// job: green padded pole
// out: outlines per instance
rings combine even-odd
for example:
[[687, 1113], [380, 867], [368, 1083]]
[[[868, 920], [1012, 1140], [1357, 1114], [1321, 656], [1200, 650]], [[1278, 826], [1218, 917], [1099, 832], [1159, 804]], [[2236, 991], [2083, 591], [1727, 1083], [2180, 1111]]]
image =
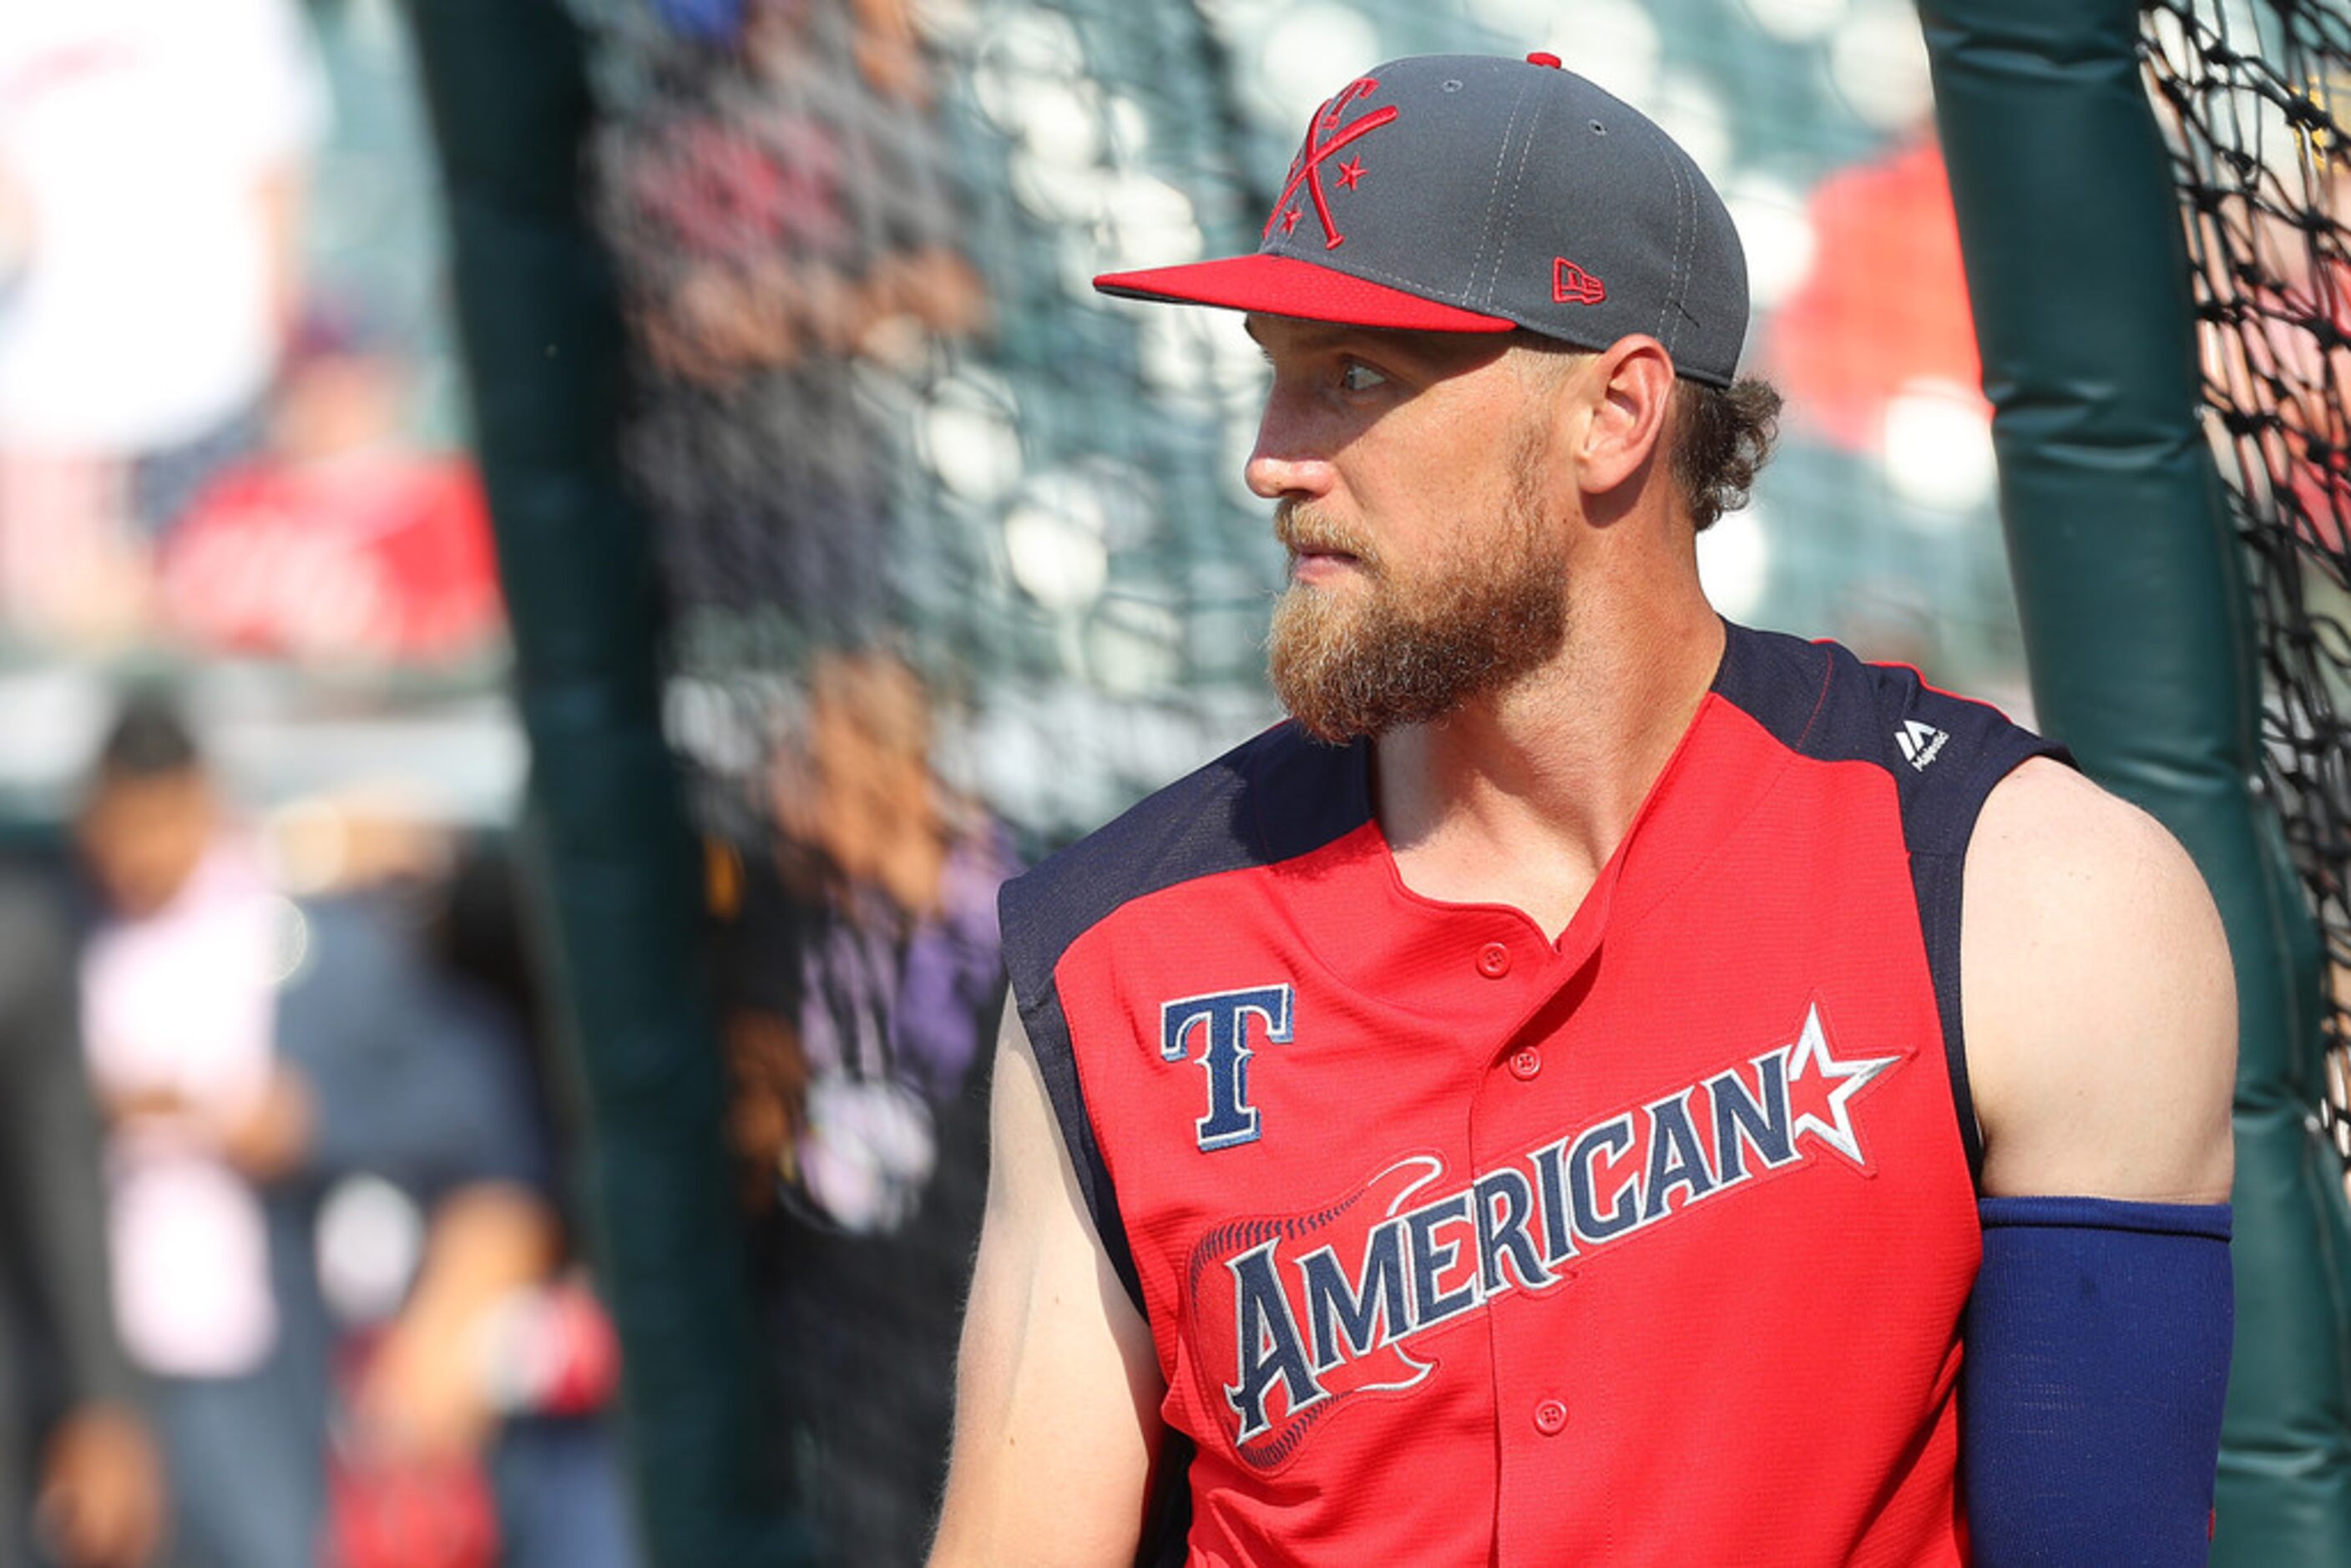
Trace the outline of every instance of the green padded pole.
[[517, 700], [531, 747], [531, 835], [590, 1155], [584, 1186], [605, 1288], [624, 1347], [623, 1392], [642, 1527], [653, 1561], [669, 1568], [804, 1562], [807, 1543], [762, 1490], [747, 1275], [724, 1163], [722, 1064], [701, 974], [697, 862], [659, 723], [656, 661], [661, 608], [646, 521], [625, 489], [617, 462], [626, 387], [622, 332], [606, 258], [584, 211], [581, 156], [591, 120], [582, 37], [559, 0], [409, 0], [452, 222], [456, 303], [515, 651]]
[[2351, 1563], [2351, 1315], [2343, 1272], [2351, 1240], [2336, 1157], [2313, 1127], [2320, 1061], [2319, 937], [2287, 862], [2276, 819], [2250, 791], [2257, 760], [2258, 678], [2243, 569], [2198, 416], [2199, 381], [2179, 204], [2136, 58], [2139, 14], [2127, 0], [1920, 0], [1999, 452], [2004, 522], [2040, 720], [2099, 781], [2160, 817], [2191, 852], [2210, 884], [2229, 931], [2240, 987], [2241, 1065], [2236, 1113], [2236, 1343], [2224, 1431], [2214, 1562], [2247, 1564]]

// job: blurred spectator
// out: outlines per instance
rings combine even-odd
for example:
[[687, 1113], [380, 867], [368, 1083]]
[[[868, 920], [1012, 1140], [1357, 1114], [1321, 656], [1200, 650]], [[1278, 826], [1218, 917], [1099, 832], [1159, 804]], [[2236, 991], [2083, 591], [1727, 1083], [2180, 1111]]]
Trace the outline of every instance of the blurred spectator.
[[[20, 1562], [16, 1527], [27, 1513], [16, 1491], [26, 1435], [14, 1416], [35, 1402], [57, 1404], [37, 1465], [37, 1531], [57, 1559], [76, 1568], [133, 1568], [151, 1558], [163, 1525], [162, 1474], [155, 1446], [138, 1407], [134, 1379], [111, 1331], [108, 1304], [97, 1128], [77, 1047], [70, 948], [53, 891], [23, 875], [0, 878], [0, 1249], [28, 1319], [10, 1339], [0, 1374], [0, 1564]], [[48, 1353], [37, 1367], [25, 1352], [35, 1344]], [[43, 1388], [29, 1375], [44, 1371], [57, 1386]]]
[[207, 650], [364, 664], [449, 664], [493, 647], [502, 622], [486, 502], [473, 464], [462, 455], [417, 452], [403, 434], [410, 367], [356, 314], [313, 311], [292, 345], [270, 413], [264, 450], [216, 474], [171, 528], [161, 565], [165, 619], [172, 628]]
[[[2268, 151], [2279, 166], [2268, 170], [2269, 192], [2245, 197], [2223, 193], [2186, 212], [2189, 249], [2199, 276], [2200, 354], [2209, 398], [2235, 416], [2209, 423], [2215, 443], [2237, 443], [2236, 453], [2223, 453], [2223, 472], [2241, 475], [2256, 505], [2274, 504], [2297, 537], [2330, 555], [2338, 580], [2351, 569], [2351, 266], [2341, 225], [2351, 215], [2351, 166], [2333, 131], [2286, 131], [2280, 125]], [[2330, 78], [2310, 83], [2304, 92], [2317, 107], [2351, 104], [2351, 79]], [[2177, 145], [2184, 135], [2168, 99], [2158, 97], [2158, 119]]]
[[983, 808], [944, 786], [933, 768], [933, 695], [914, 670], [888, 653], [867, 650], [820, 656], [768, 774], [773, 856], [746, 857], [723, 845], [712, 856], [733, 1094], [728, 1125], [754, 1211], [764, 1217], [755, 1245], [778, 1408], [789, 1412], [792, 1482], [827, 1534], [867, 1563], [914, 1563], [924, 1555], [943, 1478], [957, 1315], [986, 1184], [986, 1046], [1003, 984], [994, 894], [1016, 863], [1004, 830]]
[[294, 0], [73, 0], [73, 4], [0, 5], [0, 609], [17, 623], [89, 641], [116, 640], [140, 624], [147, 594], [140, 529], [152, 530], [179, 511], [205, 473], [250, 442], [255, 410], [273, 374], [297, 293], [298, 215], [305, 160], [323, 123], [324, 94]]
[[1792, 426], [1818, 434], [1843, 451], [1877, 451], [1888, 405], [1920, 388], [1961, 399], [1989, 419], [1980, 391], [1981, 376], [1948, 172], [1931, 129], [1922, 128], [1869, 161], [1843, 170], [1820, 182], [1808, 204], [1816, 258], [1808, 276], [1771, 319], [1761, 357], [1764, 368], [1785, 391]]
[[[485, 1408], [499, 1426], [484, 1457], [488, 1495], [474, 1486], [466, 1508], [495, 1505], [499, 1562], [507, 1568], [629, 1568], [639, 1561], [607, 1408], [617, 1392], [620, 1346], [611, 1323], [576, 1263], [473, 1308], [460, 1303], [447, 1315], [472, 1322], [456, 1339], [471, 1351], [444, 1370], [457, 1377], [477, 1434]], [[540, 1009], [512, 860], [491, 839], [453, 836], [419, 817], [415, 803], [395, 793], [356, 789], [280, 815], [272, 831], [272, 858], [311, 896], [367, 896], [395, 910], [399, 924], [420, 934], [444, 998], [443, 1028], [473, 1035], [482, 1061], [502, 1068], [508, 1099], [545, 1105], [547, 1065], [530, 1049]], [[339, 1568], [420, 1568], [449, 1529], [413, 1465], [396, 1474], [341, 1469], [336, 1498]], [[401, 1292], [352, 1276], [383, 1272], [355, 1248], [367, 1226], [337, 1227], [330, 1221], [321, 1238], [321, 1260], [340, 1322], [359, 1331], [347, 1338], [358, 1415], [401, 1395], [402, 1361], [374, 1354]], [[408, 1343], [430, 1351], [432, 1313], [411, 1306], [401, 1321]]]
[[[255, 841], [225, 811], [189, 730], [167, 704], [143, 697], [128, 706], [103, 746], [79, 836], [108, 911], [89, 939], [81, 967], [88, 1051], [109, 1118], [117, 1315], [134, 1356], [152, 1374], [179, 1519], [172, 1562], [211, 1568], [309, 1568], [328, 1539], [347, 1568], [475, 1568], [494, 1561], [498, 1533], [483, 1461], [502, 1414], [549, 1395], [535, 1362], [547, 1336], [529, 1333], [565, 1300], [542, 1294], [559, 1241], [537, 1127], [511, 1041], [482, 1002], [433, 973], [379, 900], [347, 894], [289, 901], [268, 882]], [[320, 1268], [348, 1303], [353, 1276], [375, 1279], [387, 1312], [340, 1354]], [[414, 1281], [395, 1259], [408, 1212]], [[320, 1218], [340, 1212], [342, 1240], [320, 1233]]]
[[777, 837], [774, 883], [752, 911], [737, 959], [769, 977], [729, 1030], [737, 1087], [734, 1140], [758, 1176], [755, 1192], [778, 1194], [819, 1227], [857, 1233], [893, 1233], [914, 1214], [938, 1166], [936, 1115], [958, 1100], [986, 1038], [987, 1008], [1001, 984], [995, 893], [1014, 864], [1005, 832], [977, 805], [944, 789], [931, 768], [931, 698], [916, 674], [888, 653], [827, 654], [812, 674], [804, 733], [778, 750], [769, 781]]

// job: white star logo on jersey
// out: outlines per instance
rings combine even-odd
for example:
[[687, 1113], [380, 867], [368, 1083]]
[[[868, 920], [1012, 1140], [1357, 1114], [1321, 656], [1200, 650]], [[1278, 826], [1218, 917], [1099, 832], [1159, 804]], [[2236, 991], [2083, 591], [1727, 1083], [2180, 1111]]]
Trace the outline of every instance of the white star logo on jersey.
[[1831, 1053], [1816, 1004], [1809, 1009], [1800, 1037], [1790, 1055], [1787, 1082], [1792, 1103], [1798, 1082], [1811, 1078], [1834, 1083], [1826, 1094], [1827, 1117], [1805, 1110], [1793, 1118], [1791, 1144], [1800, 1143], [1808, 1131], [1857, 1166], [1868, 1166], [1852, 1124], [1849, 1101], [1879, 1074], [1901, 1060], [1900, 1056], [1840, 1061]]

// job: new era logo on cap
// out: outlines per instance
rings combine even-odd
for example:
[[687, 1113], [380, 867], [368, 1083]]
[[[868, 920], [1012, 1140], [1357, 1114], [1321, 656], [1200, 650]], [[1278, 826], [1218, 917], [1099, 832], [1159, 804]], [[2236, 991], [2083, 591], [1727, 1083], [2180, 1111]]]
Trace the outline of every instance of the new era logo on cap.
[[1565, 303], [1597, 304], [1606, 298], [1606, 288], [1601, 280], [1564, 257], [1554, 258], [1552, 293], [1554, 302]]
[[1311, 118], [1254, 254], [1097, 277], [1104, 293], [1381, 328], [1483, 332], [1525, 329], [1592, 350], [1636, 333], [1656, 338], [1686, 377], [1720, 386], [1733, 380], [1749, 309], [1743, 254], [1726, 207], [1688, 155], [1645, 117], [1548, 57], [1436, 56], [1393, 60], [1346, 83]]

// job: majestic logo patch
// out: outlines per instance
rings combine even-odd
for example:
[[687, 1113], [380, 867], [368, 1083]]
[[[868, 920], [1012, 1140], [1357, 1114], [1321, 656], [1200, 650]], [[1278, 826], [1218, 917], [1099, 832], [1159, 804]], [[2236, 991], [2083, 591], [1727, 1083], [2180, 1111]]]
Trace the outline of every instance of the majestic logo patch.
[[[1278, 225], [1287, 235], [1301, 221], [1301, 210], [1292, 202], [1303, 185], [1325, 235], [1326, 249], [1337, 249], [1347, 238], [1335, 223], [1320, 171], [1325, 161], [1374, 130], [1395, 120], [1399, 112], [1394, 105], [1384, 106], [1341, 123], [1348, 107], [1378, 89], [1377, 78], [1361, 77], [1325, 103], [1309, 126], [1304, 141], [1260, 235], [1269, 237]], [[1365, 175], [1360, 153], [1338, 168], [1339, 183], [1353, 191]]]
[[1284, 984], [1192, 997], [1162, 1004], [1161, 1054], [1165, 1061], [1181, 1062], [1192, 1057], [1192, 1041], [1201, 1041], [1196, 1059], [1207, 1077], [1207, 1113], [1196, 1124], [1198, 1146], [1204, 1153], [1254, 1141], [1260, 1136], [1259, 1114], [1248, 1097], [1248, 1064], [1254, 1052], [1249, 1041], [1249, 1019], [1260, 1019], [1269, 1043], [1287, 1043], [1292, 1036], [1292, 987]]
[[1905, 720], [1903, 727], [1896, 732], [1896, 737], [1905, 758], [1916, 770], [1924, 771], [1948, 742], [1949, 734], [1920, 720]]
[[1606, 299], [1605, 285], [1600, 279], [1567, 258], [1555, 258], [1552, 293], [1553, 302], [1592, 305]]
[[1872, 1169], [1855, 1117], [1855, 1099], [1912, 1052], [1850, 1060], [1834, 1055], [1816, 1007], [1808, 1010], [1798, 1039], [1636, 1107], [1562, 1134], [1495, 1170], [1450, 1181], [1442, 1157], [1420, 1152], [1396, 1159], [1352, 1193], [1314, 1214], [1230, 1220], [1204, 1235], [1192, 1250], [1184, 1289], [1202, 1396], [1231, 1417], [1228, 1430], [1238, 1457], [1263, 1470], [1283, 1465], [1329, 1412], [1354, 1396], [1406, 1394], [1437, 1366], [1427, 1343], [1506, 1291], [1548, 1291], [1573, 1278], [1576, 1260], [1779, 1173], [1813, 1163], [1826, 1152], [1864, 1171]]

